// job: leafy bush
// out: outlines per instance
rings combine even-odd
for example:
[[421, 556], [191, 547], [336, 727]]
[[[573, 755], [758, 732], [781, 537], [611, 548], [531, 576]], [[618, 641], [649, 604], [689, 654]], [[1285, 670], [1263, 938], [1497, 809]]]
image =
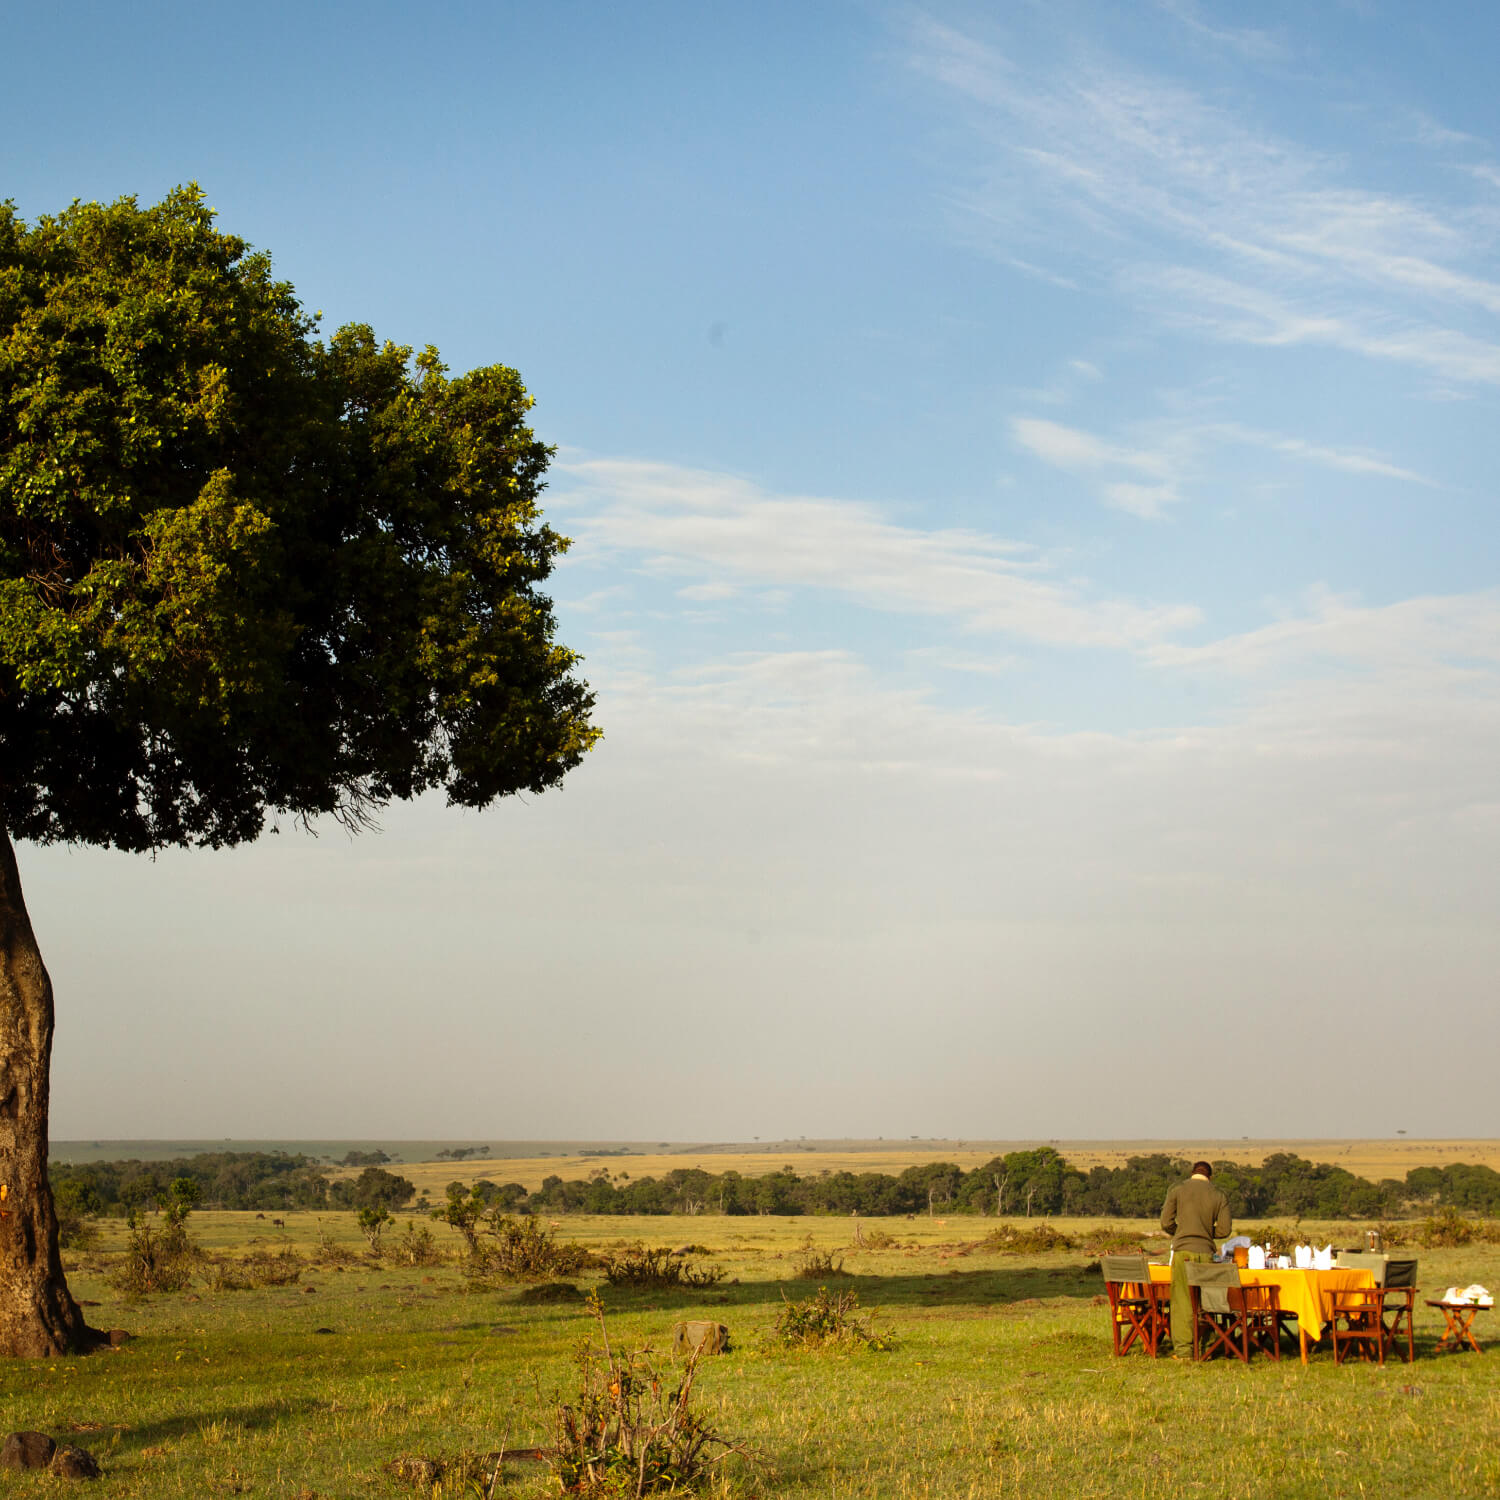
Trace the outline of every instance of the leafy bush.
[[599, 1345], [586, 1339], [577, 1348], [578, 1392], [574, 1399], [558, 1401], [553, 1419], [555, 1438], [547, 1458], [564, 1492], [582, 1496], [639, 1496], [700, 1485], [730, 1453], [745, 1451], [690, 1407], [700, 1351], [690, 1353], [678, 1384], [670, 1388], [645, 1348], [618, 1358], [611, 1350], [602, 1303], [592, 1295], [587, 1306], [599, 1325]]
[[418, 1227], [408, 1221], [402, 1235], [388, 1251], [399, 1263], [415, 1267], [442, 1264], [444, 1257], [430, 1229], [425, 1225]]
[[887, 1352], [896, 1344], [893, 1330], [877, 1330], [859, 1308], [858, 1294], [852, 1290], [832, 1293], [824, 1286], [812, 1297], [797, 1301], [788, 1300], [783, 1292], [783, 1305], [772, 1331], [771, 1341], [782, 1346], [824, 1347], [833, 1345]]
[[817, 1250], [809, 1234], [800, 1248], [800, 1258], [794, 1269], [795, 1278], [805, 1280], [818, 1280], [850, 1274], [844, 1271], [842, 1257], [836, 1259], [834, 1250]]
[[383, 1205], [361, 1207], [356, 1214], [358, 1226], [366, 1238], [371, 1252], [378, 1254], [380, 1250], [380, 1239], [385, 1228], [394, 1221], [392, 1216]]
[[866, 1232], [857, 1224], [856, 1244], [863, 1248], [874, 1250], [884, 1250], [894, 1248], [899, 1242], [888, 1232], [879, 1228]]
[[209, 1257], [209, 1283], [214, 1292], [225, 1292], [263, 1287], [292, 1285], [299, 1281], [304, 1264], [303, 1260], [289, 1245], [276, 1252], [257, 1251], [239, 1260], [229, 1256]]
[[1270, 1226], [1257, 1228], [1245, 1228], [1242, 1232], [1249, 1237], [1252, 1243], [1263, 1246], [1276, 1255], [1292, 1255], [1299, 1240], [1296, 1231]]
[[979, 1242], [978, 1248], [987, 1251], [1011, 1254], [1044, 1253], [1076, 1248], [1074, 1240], [1066, 1234], [1045, 1223], [1037, 1223], [1022, 1230], [1012, 1223], [1002, 1223]]
[[1467, 1245], [1475, 1238], [1479, 1226], [1462, 1217], [1452, 1206], [1441, 1209], [1436, 1215], [1424, 1220], [1419, 1231], [1420, 1244], [1427, 1248], [1445, 1248]]
[[153, 1231], [150, 1221], [131, 1212], [128, 1220], [129, 1232], [125, 1253], [109, 1280], [129, 1297], [184, 1290], [189, 1284], [201, 1252], [187, 1233], [186, 1222], [198, 1197], [198, 1185], [192, 1178], [177, 1178], [162, 1196], [161, 1229]]
[[487, 1241], [472, 1263], [476, 1270], [510, 1280], [535, 1281], [573, 1274], [590, 1266], [594, 1257], [581, 1245], [557, 1243], [555, 1230], [543, 1228], [535, 1218], [516, 1218], [497, 1213], [492, 1219]]
[[605, 1276], [610, 1285], [657, 1288], [706, 1288], [723, 1279], [725, 1272], [721, 1267], [696, 1265], [686, 1258], [675, 1256], [668, 1248], [649, 1248], [637, 1243], [604, 1260]]
[[1138, 1232], [1116, 1226], [1098, 1225], [1086, 1231], [1082, 1237], [1082, 1248], [1092, 1255], [1123, 1253], [1138, 1253], [1142, 1247], [1142, 1235]]
[[329, 1266], [346, 1265], [357, 1262], [360, 1258], [357, 1252], [335, 1240], [329, 1232], [323, 1231], [320, 1235], [315, 1258], [319, 1263]]

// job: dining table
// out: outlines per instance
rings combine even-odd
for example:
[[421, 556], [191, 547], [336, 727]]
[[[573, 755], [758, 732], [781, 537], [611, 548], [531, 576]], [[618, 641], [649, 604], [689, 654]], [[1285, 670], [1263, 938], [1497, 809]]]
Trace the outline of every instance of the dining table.
[[[1294, 1314], [1297, 1320], [1302, 1363], [1307, 1364], [1310, 1345], [1319, 1341], [1325, 1328], [1332, 1320], [1331, 1293], [1347, 1289], [1373, 1289], [1376, 1285], [1374, 1274], [1368, 1269], [1342, 1268], [1293, 1268], [1285, 1269], [1239, 1269], [1242, 1285], [1266, 1285], [1278, 1288], [1280, 1310]], [[1152, 1283], [1171, 1283], [1170, 1265], [1151, 1263], [1149, 1267]]]

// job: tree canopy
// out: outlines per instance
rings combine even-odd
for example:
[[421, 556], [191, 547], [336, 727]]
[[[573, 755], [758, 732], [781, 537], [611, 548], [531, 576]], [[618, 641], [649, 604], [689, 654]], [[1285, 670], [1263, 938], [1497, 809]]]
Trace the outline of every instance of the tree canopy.
[[79, 204], [29, 226], [0, 204], [0, 818], [12, 835], [144, 849], [171, 844], [228, 845], [256, 837], [268, 813], [362, 821], [383, 803], [442, 787], [450, 802], [476, 807], [523, 788], [539, 792], [558, 781], [597, 737], [575, 655], [556, 641], [552, 603], [539, 589], [567, 542], [541, 520], [537, 503], [550, 453], [526, 424], [531, 402], [515, 370], [493, 365], [452, 379], [431, 346], [417, 355], [354, 324], [325, 339], [266, 256], [216, 228], [214, 212], [192, 186], [154, 206]]

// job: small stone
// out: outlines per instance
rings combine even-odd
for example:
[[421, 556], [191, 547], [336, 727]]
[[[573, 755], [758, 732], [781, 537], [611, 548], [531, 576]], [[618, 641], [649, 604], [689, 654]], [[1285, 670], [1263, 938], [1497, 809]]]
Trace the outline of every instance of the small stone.
[[316, 1328], [313, 1332], [317, 1335], [330, 1335], [336, 1333], [333, 1328], [324, 1326]]
[[55, 1452], [49, 1470], [58, 1477], [73, 1479], [96, 1479], [101, 1477], [101, 1469], [94, 1457], [86, 1450], [73, 1445], [63, 1445]]
[[29, 1469], [46, 1467], [53, 1456], [56, 1446], [51, 1436], [35, 1431], [22, 1431], [9, 1434], [0, 1446], [0, 1469]]
[[696, 1350], [704, 1354], [712, 1355], [726, 1352], [729, 1346], [729, 1330], [727, 1326], [714, 1320], [689, 1320], [675, 1325], [673, 1332], [673, 1352], [677, 1355], [686, 1355]]
[[310, 1285], [304, 1288], [304, 1293], [310, 1295], [315, 1294], [317, 1289]]
[[120, 1347], [135, 1336], [126, 1330], [115, 1328], [107, 1331], [105, 1337], [111, 1347]]

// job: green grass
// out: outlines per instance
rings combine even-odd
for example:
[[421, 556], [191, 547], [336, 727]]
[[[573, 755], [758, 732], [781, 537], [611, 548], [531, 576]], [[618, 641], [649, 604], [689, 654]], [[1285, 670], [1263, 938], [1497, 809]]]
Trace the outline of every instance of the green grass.
[[[754, 1465], [733, 1461], [722, 1487], [738, 1497], [1215, 1496], [1491, 1495], [1500, 1489], [1500, 1354], [1431, 1357], [1441, 1322], [1419, 1306], [1417, 1365], [1335, 1368], [1328, 1353], [1243, 1368], [1111, 1357], [1100, 1279], [1081, 1252], [1024, 1258], [965, 1251], [992, 1224], [982, 1220], [864, 1222], [897, 1237], [887, 1251], [851, 1251], [849, 1221], [702, 1218], [562, 1220], [559, 1234], [601, 1246], [637, 1237], [656, 1244], [704, 1243], [730, 1279], [703, 1293], [604, 1292], [615, 1346], [650, 1343], [662, 1351], [679, 1316], [713, 1316], [731, 1326], [733, 1350], [702, 1365], [699, 1404], [758, 1455]], [[417, 1494], [384, 1471], [391, 1459], [534, 1446], [548, 1439], [548, 1399], [571, 1378], [570, 1353], [589, 1325], [579, 1304], [525, 1305], [517, 1288], [474, 1290], [455, 1264], [410, 1269], [362, 1260], [341, 1270], [309, 1263], [297, 1285], [215, 1295], [204, 1288], [129, 1304], [102, 1279], [121, 1232], [69, 1273], [94, 1326], [127, 1328], [137, 1336], [118, 1353], [0, 1366], [0, 1408], [6, 1429], [34, 1427], [93, 1450], [106, 1472], [90, 1493], [104, 1496], [345, 1496]], [[761, 1346], [782, 1299], [815, 1289], [790, 1278], [808, 1233], [819, 1247], [844, 1247], [862, 1303], [900, 1338], [890, 1353], [774, 1352]], [[237, 1251], [289, 1242], [310, 1253], [324, 1230], [363, 1250], [350, 1215], [288, 1215], [285, 1231], [248, 1215], [204, 1214], [190, 1224], [206, 1248]], [[1500, 1286], [1497, 1246], [1483, 1244], [1452, 1251], [1418, 1251], [1426, 1292], [1475, 1281]], [[496, 1494], [517, 1497], [557, 1492], [538, 1464], [513, 1463]], [[0, 1473], [0, 1496], [57, 1492], [47, 1476]], [[1481, 1339], [1500, 1330], [1489, 1313], [1479, 1319]], [[457, 1237], [434, 1225], [442, 1245]]]

